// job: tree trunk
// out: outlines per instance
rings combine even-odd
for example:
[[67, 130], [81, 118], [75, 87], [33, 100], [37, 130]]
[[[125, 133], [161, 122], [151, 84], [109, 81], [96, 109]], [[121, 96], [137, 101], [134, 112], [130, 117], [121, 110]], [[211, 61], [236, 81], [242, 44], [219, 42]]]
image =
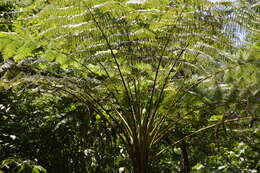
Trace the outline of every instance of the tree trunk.
[[181, 148], [183, 160], [182, 163], [182, 173], [189, 173], [190, 171], [190, 167], [188, 153], [188, 147], [185, 141], [181, 143]]

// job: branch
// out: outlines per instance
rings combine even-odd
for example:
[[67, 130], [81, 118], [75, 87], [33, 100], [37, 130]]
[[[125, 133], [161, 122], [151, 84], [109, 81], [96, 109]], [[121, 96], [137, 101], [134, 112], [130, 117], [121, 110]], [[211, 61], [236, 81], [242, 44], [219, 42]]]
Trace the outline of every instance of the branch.
[[171, 147], [177, 144], [178, 144], [183, 141], [191, 137], [192, 137], [197, 134], [203, 131], [207, 130], [216, 126], [221, 125], [224, 123], [228, 123], [238, 121], [244, 120], [248, 120], [254, 118], [254, 117], [249, 116], [251, 117], [247, 117], [239, 118], [231, 119], [223, 121], [222, 120], [217, 123], [211, 125], [200, 129], [186, 136], [175, 142], [171, 144], [167, 147], [158, 152], [154, 157], [157, 157], [165, 151], [169, 149]]
[[[121, 79], [125, 90], [127, 95], [128, 102], [130, 109], [132, 117], [132, 118], [134, 122], [133, 124], [134, 128], [135, 129], [136, 129], [135, 125], [136, 121], [136, 118], [135, 118], [131, 102], [131, 97], [130, 97], [128, 88], [125, 80], [121, 71], [121, 69], [116, 57], [114, 53], [111, 45], [108, 39], [108, 38], [101, 27], [99, 23], [96, 19], [94, 15], [91, 11], [89, 7], [87, 7], [88, 10], [90, 14], [93, 19], [93, 20], [101, 33], [108, 47], [113, 58], [115, 63]], [[132, 131], [136, 133], [135, 130]]]

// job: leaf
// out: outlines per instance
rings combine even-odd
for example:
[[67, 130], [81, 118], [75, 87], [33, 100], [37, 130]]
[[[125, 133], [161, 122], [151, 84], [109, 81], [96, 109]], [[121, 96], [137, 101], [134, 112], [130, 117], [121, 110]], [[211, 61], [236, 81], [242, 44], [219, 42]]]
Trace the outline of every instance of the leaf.
[[32, 173], [40, 173], [39, 169], [35, 166], [34, 166], [32, 170]]
[[25, 44], [17, 50], [15, 57], [15, 61], [18, 61], [24, 59], [24, 58], [29, 56], [33, 56], [33, 51], [39, 47], [39, 44], [37, 42], [33, 41], [28, 41], [27, 43], [23, 43]]
[[100, 120], [101, 118], [101, 116], [100, 115], [96, 115], [96, 120]]
[[191, 170], [200, 170], [204, 168], [205, 166], [203, 164], [199, 163], [197, 164], [191, 168], [193, 169]]
[[222, 119], [223, 117], [223, 115], [214, 115], [210, 117], [209, 121], [217, 121]]
[[56, 58], [57, 52], [52, 50], [47, 50], [43, 56], [46, 60], [51, 61], [52, 61]]
[[[100, 51], [96, 52], [95, 56], [105, 55], [110, 54], [111, 54], [111, 51], [110, 50], [106, 50], [104, 51]], [[113, 54], [117, 54], [118, 51], [116, 50], [112, 50]]]
[[22, 173], [26, 168], [26, 164], [22, 164], [22, 165], [18, 171], [16, 172], [18, 173]]
[[219, 166], [218, 169], [219, 170], [225, 169], [226, 167], [226, 165], [221, 165], [223, 166]]

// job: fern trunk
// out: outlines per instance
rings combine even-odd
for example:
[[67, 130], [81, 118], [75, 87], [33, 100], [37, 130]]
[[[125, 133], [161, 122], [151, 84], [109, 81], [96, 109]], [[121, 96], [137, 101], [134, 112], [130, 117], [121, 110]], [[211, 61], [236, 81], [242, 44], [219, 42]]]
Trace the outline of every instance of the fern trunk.
[[148, 162], [149, 164], [148, 154], [149, 154], [147, 150], [142, 150], [138, 149], [134, 154], [134, 156], [132, 158], [134, 168], [134, 172], [137, 173], [148, 173], [149, 171], [149, 166]]

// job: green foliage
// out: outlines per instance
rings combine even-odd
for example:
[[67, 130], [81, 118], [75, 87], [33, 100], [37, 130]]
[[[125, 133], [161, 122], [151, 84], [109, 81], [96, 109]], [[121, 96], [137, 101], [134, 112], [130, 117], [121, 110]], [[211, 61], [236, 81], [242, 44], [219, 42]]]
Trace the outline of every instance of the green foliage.
[[44, 173], [48, 172], [41, 166], [37, 165], [32, 161], [28, 160], [23, 160], [15, 158], [10, 158], [3, 160], [1, 166], [0, 164], [0, 169], [7, 170], [9, 172], [25, 173]]
[[210, 156], [208, 161], [205, 161], [204, 165], [200, 163], [196, 164], [192, 169], [194, 173], [203, 173], [215, 171], [220, 172], [236, 172], [251, 173], [255, 173], [259, 171], [259, 147], [257, 150], [253, 147], [251, 149], [250, 144], [248, 145], [242, 142], [237, 144], [236, 143], [235, 147], [230, 150], [227, 148], [221, 148], [218, 150], [219, 154], [212, 156]]
[[21, 60], [27, 57], [31, 57], [35, 55], [34, 52], [36, 50], [40, 47], [39, 43], [36, 42], [28, 39], [28, 40], [25, 39], [18, 36], [14, 33], [8, 33], [2, 32], [1, 34], [0, 32], [0, 36], [2, 40], [2, 44], [0, 48], [2, 55], [5, 61], [6, 60], [10, 58], [14, 58], [16, 62], [17, 61]]
[[[1, 109], [0, 130], [1, 134], [0, 149], [1, 155], [0, 160], [14, 156], [21, 158], [25, 158], [33, 160], [37, 157], [37, 162], [45, 167], [49, 172], [66, 171], [75, 171], [82, 172], [86, 171], [95, 172], [106, 172], [108, 169], [116, 171], [125, 159], [120, 155], [124, 153], [113, 147], [114, 143], [118, 140], [115, 134], [115, 131], [107, 127], [105, 122], [102, 119], [96, 120], [94, 115], [90, 112], [89, 108], [78, 102], [75, 105], [75, 99], [60, 93], [45, 86], [36, 85], [35, 80], [37, 79], [32, 79], [33, 83], [26, 81], [21, 82], [15, 86], [11, 86], [8, 90], [1, 90]], [[26, 87], [28, 87], [26, 92], [22, 91]], [[51, 93], [57, 93], [53, 97]], [[110, 166], [113, 162], [114, 167]], [[45, 105], [52, 105], [47, 107]]]

